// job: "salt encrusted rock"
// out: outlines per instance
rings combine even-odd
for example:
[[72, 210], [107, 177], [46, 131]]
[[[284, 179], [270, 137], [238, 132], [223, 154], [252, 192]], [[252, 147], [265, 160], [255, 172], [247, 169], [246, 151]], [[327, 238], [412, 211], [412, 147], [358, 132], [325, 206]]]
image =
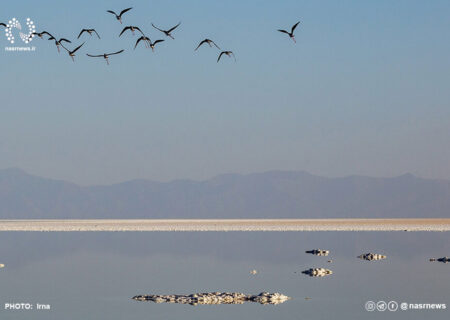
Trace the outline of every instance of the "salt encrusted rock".
[[330, 252], [331, 251], [318, 249], [312, 249], [314, 250], [309, 250], [305, 252], [307, 253], [319, 256], [328, 256]]
[[331, 270], [323, 268], [311, 268], [309, 269], [301, 272], [304, 274], [308, 275], [312, 277], [323, 277], [329, 275], [331, 275], [333, 272]]
[[436, 259], [434, 258], [430, 259], [430, 261], [436, 261], [446, 263], [450, 263], [450, 257], [443, 257], [441, 258]]
[[365, 253], [367, 254], [363, 254], [359, 256], [358, 257], [358, 258], [369, 261], [380, 260], [386, 259], [386, 256], [384, 255], [372, 253]]
[[271, 293], [263, 292], [258, 295], [245, 295], [245, 294], [236, 292], [232, 293], [226, 292], [224, 293], [216, 292], [210, 293], [200, 293], [188, 295], [139, 295], [131, 298], [138, 301], [151, 301], [157, 303], [174, 303], [196, 305], [202, 304], [206, 305], [217, 304], [242, 304], [247, 301], [260, 303], [261, 304], [274, 304], [272, 305], [283, 303], [291, 298], [279, 293]]
[[261, 304], [278, 304], [283, 303], [291, 298], [289, 297], [279, 293], [273, 293], [263, 292], [256, 296], [251, 296], [247, 298], [251, 301], [256, 302], [257, 302]]
[[255, 275], [259, 272], [255, 269], [254, 269], [249, 272], [253, 275]]

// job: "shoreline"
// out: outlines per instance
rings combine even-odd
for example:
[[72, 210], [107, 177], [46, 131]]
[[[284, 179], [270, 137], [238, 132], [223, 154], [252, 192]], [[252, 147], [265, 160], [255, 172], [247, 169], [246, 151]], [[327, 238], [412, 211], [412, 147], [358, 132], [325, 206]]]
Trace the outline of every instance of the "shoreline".
[[450, 218], [420, 219], [352, 219], [347, 219], [85, 219], [75, 220], [71, 219], [59, 220], [50, 219], [32, 220], [16, 220], [0, 219], [0, 232], [13, 231], [56, 232], [129, 232], [177, 231], [186, 232], [211, 231], [274, 231], [278, 232], [289, 231], [422, 231], [439, 232], [450, 231]]

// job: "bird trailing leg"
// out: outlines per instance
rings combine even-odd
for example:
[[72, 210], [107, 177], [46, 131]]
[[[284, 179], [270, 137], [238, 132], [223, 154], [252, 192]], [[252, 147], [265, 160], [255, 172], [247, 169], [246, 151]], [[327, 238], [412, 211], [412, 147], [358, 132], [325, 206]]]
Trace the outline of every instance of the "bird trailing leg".
[[295, 44], [296, 42], [295, 37], [293, 36], [291, 37], [294, 42]]
[[57, 46], [58, 53], [60, 53], [60, 47], [57, 43], [56, 47]]
[[106, 60], [107, 64], [108, 65], [109, 65], [109, 61], [107, 57], [105, 60]]
[[71, 56], [73, 62], [75, 62], [74, 58], [75, 57]]

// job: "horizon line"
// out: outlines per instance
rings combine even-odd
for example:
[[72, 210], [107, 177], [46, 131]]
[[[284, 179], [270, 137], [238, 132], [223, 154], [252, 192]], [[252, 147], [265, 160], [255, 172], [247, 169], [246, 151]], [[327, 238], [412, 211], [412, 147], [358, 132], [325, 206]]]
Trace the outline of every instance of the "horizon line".
[[373, 176], [360, 174], [351, 174], [340, 176], [327, 176], [311, 173], [305, 170], [281, 170], [277, 169], [244, 173], [236, 173], [236, 172], [217, 174], [205, 179], [178, 178], [165, 181], [158, 180], [154, 180], [150, 178], [133, 178], [117, 182], [106, 184], [88, 184], [86, 185], [77, 183], [67, 180], [36, 175], [18, 167], [8, 167], [4, 168], [0, 168], [0, 174], [9, 171], [15, 171], [26, 175], [43, 179], [68, 183], [82, 187], [92, 187], [109, 186], [138, 181], [150, 182], [164, 184], [182, 181], [197, 182], [197, 183], [206, 182], [222, 177], [229, 176], [240, 176], [242, 177], [254, 175], [260, 175], [273, 173], [277, 173], [281, 174], [285, 173], [298, 174], [302, 174], [327, 179], [342, 179], [354, 177], [377, 179], [393, 179], [403, 177], [410, 177], [427, 180], [442, 181], [450, 181], [450, 179], [440, 178], [430, 178], [419, 176], [410, 172], [391, 176]]

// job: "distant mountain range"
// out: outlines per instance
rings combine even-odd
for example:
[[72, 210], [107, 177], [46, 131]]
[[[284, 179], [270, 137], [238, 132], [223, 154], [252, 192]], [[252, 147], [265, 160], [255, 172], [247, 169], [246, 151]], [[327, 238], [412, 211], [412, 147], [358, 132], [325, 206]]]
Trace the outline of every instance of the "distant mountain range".
[[376, 178], [360, 176], [350, 176], [342, 178], [328, 178], [317, 176], [304, 172], [274, 171], [244, 175], [234, 174], [221, 175], [205, 181], [179, 180], [164, 183], [145, 180], [134, 180], [107, 186], [92, 186], [84, 187], [68, 182], [43, 178], [31, 175], [19, 169], [0, 170], [0, 219], [80, 218], [336, 218], [359, 217], [363, 218], [396, 217], [412, 218], [419, 217], [450, 217], [450, 181], [442, 180], [424, 179], [407, 174], [392, 178]]

